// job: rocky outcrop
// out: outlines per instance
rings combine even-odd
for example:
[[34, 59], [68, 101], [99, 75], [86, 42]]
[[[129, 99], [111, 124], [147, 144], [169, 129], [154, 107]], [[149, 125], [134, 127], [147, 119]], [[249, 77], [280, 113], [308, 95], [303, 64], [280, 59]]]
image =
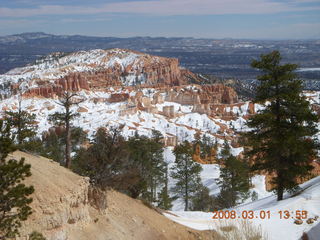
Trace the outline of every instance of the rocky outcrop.
[[108, 102], [113, 103], [127, 101], [129, 98], [129, 94], [125, 93], [114, 93], [116, 94], [111, 94], [110, 99], [109, 97]]
[[165, 135], [164, 142], [165, 146], [176, 146], [177, 144], [177, 137], [173, 135], [167, 135], [166, 137]]
[[[31, 157], [27, 153], [16, 152], [8, 157], [18, 159], [24, 157], [27, 163], [32, 164], [32, 176], [24, 182], [28, 185], [33, 185], [35, 189], [31, 206], [33, 210], [33, 214], [29, 218], [28, 222], [24, 222], [20, 231], [21, 235], [18, 239], [25, 240], [27, 235], [32, 231], [37, 231], [42, 233], [46, 236], [48, 240], [67, 240], [69, 231], [74, 228], [80, 228], [92, 221], [89, 212], [88, 196], [89, 186], [89, 179], [78, 176], [74, 174], [70, 171], [62, 167], [57, 163], [44, 158]], [[57, 174], [63, 176], [63, 178], [57, 177]]]
[[164, 103], [164, 97], [159, 93], [161, 92], [156, 92], [158, 93], [155, 93], [152, 100], [152, 104], [157, 105], [155, 104], [160, 104]]
[[215, 148], [211, 148], [211, 149], [209, 154], [201, 154], [201, 148], [199, 144], [198, 143], [195, 147], [195, 150], [193, 156], [193, 160], [199, 163], [204, 164], [217, 164], [217, 152]]
[[169, 88], [166, 97], [166, 101], [176, 102], [185, 105], [197, 105], [202, 104], [200, 105], [213, 104], [232, 104], [238, 102], [238, 95], [233, 89], [222, 84], [213, 84], [211, 85], [194, 85], [193, 84], [194, 88], [191, 87], [187, 88], [183, 87]]
[[[204, 114], [211, 116], [230, 117], [234, 116], [233, 112], [227, 110], [230, 106], [238, 104], [238, 96], [236, 92], [231, 88], [220, 84], [214, 84], [210, 85], [194, 85], [186, 87], [182, 86], [183, 87], [166, 88], [166, 96], [165, 100], [171, 102], [175, 102], [184, 105], [189, 105], [193, 106], [193, 112]], [[168, 116], [167, 112], [165, 115]]]
[[144, 61], [144, 65], [141, 71], [141, 72], [144, 76], [146, 80], [145, 84], [150, 85], [162, 85], [169, 86], [180, 85], [184, 83], [182, 77], [179, 65], [179, 63], [178, 59], [173, 58], [169, 59], [170, 58], [159, 58], [159, 62], [155, 63], [152, 61]]
[[64, 90], [61, 85], [44, 85], [46, 86], [41, 86], [27, 90], [24, 94], [25, 97], [28, 97], [39, 96], [47, 98], [52, 97], [56, 95], [58, 95], [58, 96], [62, 94]]
[[[194, 80], [197, 76], [186, 70], [181, 70], [178, 59], [153, 56], [129, 50], [113, 49], [109, 50], [94, 50], [86, 52], [78, 52], [68, 55], [56, 58], [51, 62], [47, 62], [17, 69], [4, 75], [0, 75], [0, 85], [9, 84], [12, 94], [16, 93], [22, 85], [26, 88], [25, 95], [34, 96], [52, 97], [59, 94], [63, 91], [98, 90], [102, 91], [111, 86], [135, 86], [139, 85], [144, 86], [178, 86]], [[7, 91], [1, 95], [7, 96]]]
[[219, 103], [226, 104], [233, 104], [238, 102], [238, 96], [234, 89], [233, 89], [222, 84], [214, 84], [210, 85], [203, 85], [200, 99], [201, 97], [201, 104], [206, 104], [211, 103], [215, 104]]
[[169, 118], [174, 118], [176, 115], [174, 108], [174, 106], [164, 106], [163, 109], [163, 115]]

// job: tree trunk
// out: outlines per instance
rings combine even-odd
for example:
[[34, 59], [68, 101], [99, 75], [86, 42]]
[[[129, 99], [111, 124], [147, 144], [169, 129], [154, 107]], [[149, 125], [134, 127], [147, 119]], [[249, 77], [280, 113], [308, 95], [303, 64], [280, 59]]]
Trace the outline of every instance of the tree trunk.
[[277, 178], [277, 201], [279, 201], [283, 200], [284, 188], [282, 180], [281, 174], [278, 170], [277, 176], [278, 180]]
[[22, 121], [21, 117], [22, 113], [21, 114], [22, 110], [22, 106], [21, 99], [19, 101], [18, 117], [17, 136], [19, 146], [20, 145], [22, 144], [22, 140], [21, 131], [22, 126], [20, 125], [22, 125], [21, 122]]
[[283, 195], [284, 191], [283, 186], [278, 186], [277, 191], [277, 201], [279, 201], [283, 200]]
[[186, 157], [185, 162], [185, 211], [188, 211], [189, 205], [188, 207], [189, 198], [189, 194], [188, 196], [189, 191], [188, 186], [189, 188], [188, 181], [189, 181], [188, 176], [188, 160], [186, 156], [185, 159]]
[[188, 211], [188, 193], [186, 189], [186, 193], [184, 194], [186, 194], [185, 199], [185, 207], [184, 211]]
[[66, 123], [66, 144], [65, 155], [66, 153], [65, 160], [66, 158], [65, 164], [66, 168], [70, 168], [71, 166], [71, 141], [70, 124], [68, 120]]

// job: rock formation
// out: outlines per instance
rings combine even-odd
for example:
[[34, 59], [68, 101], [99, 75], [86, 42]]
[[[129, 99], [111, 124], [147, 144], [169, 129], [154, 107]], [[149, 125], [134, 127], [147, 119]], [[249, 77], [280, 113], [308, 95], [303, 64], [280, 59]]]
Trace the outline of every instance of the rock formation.
[[204, 104], [202, 105], [211, 104], [232, 104], [238, 102], [238, 95], [233, 89], [222, 84], [212, 84], [210, 85], [194, 85], [194, 88], [190, 88], [178, 87], [168, 89], [167, 95], [165, 100], [168, 101], [175, 102], [179, 103], [183, 105], [195, 105]]
[[174, 106], [164, 106], [163, 109], [163, 115], [169, 118], [173, 118], [177, 115], [176, 114], [174, 110]]
[[[129, 50], [115, 49], [109, 50], [93, 50], [86, 52], [82, 51], [63, 56], [59, 56], [42, 63], [40, 62], [34, 65], [16, 69], [0, 76], [0, 85], [5, 86], [9, 84], [11, 93], [17, 93], [19, 88], [23, 88], [27, 96], [36, 96], [51, 97], [55, 95], [59, 95], [62, 91], [98, 90], [102, 91], [111, 86], [178, 86], [192, 81], [196, 81], [197, 76], [186, 70], [180, 69], [178, 59], [153, 56]], [[3, 97], [8, 95], [7, 91], [1, 93]]]

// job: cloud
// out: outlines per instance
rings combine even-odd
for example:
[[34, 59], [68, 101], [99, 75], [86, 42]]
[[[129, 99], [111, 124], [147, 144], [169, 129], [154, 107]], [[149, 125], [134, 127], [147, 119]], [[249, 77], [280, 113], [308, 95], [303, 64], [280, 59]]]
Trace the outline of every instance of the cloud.
[[[88, 14], [111, 13], [126, 13], [152, 15], [208, 15], [231, 14], [264, 14], [297, 11], [319, 10], [320, 6], [306, 7], [299, 6], [298, 1], [282, 2], [276, 2], [268, 0], [196, 0], [152, 0], [150, 1], [136, 1], [112, 3], [105, 4], [93, 7], [77, 6], [49, 5], [43, 5], [33, 8], [0, 8], [0, 17], [27, 17], [43, 15], [77, 15]], [[304, 2], [317, 2], [314, 0], [301, 0]]]

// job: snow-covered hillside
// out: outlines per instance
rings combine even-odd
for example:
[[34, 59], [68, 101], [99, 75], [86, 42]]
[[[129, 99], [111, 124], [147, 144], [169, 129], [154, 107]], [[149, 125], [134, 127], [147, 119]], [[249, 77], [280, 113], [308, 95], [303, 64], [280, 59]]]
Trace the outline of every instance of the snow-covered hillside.
[[[254, 213], [254, 219], [247, 221], [257, 226], [261, 226], [263, 232], [267, 233], [268, 240], [277, 240], [281, 239], [286, 240], [298, 240], [304, 232], [309, 233], [309, 240], [320, 240], [320, 218], [314, 224], [308, 224], [306, 220], [320, 215], [320, 177], [316, 177], [300, 185], [302, 189], [301, 193], [295, 196], [286, 195], [284, 200], [280, 201], [276, 201], [276, 196], [273, 195], [248, 204], [244, 204], [228, 211], [234, 210], [237, 212], [237, 216], [241, 216], [242, 212], [252, 210]], [[165, 215], [169, 218], [177, 222], [192, 228], [200, 230], [213, 229], [219, 231], [220, 220], [212, 219], [214, 213], [194, 212], [172, 211], [173, 215], [166, 213]], [[300, 225], [295, 224], [294, 222], [298, 213], [295, 211], [307, 211], [307, 219], [304, 219], [302, 224]], [[223, 225], [237, 225], [240, 220], [238, 217], [234, 220], [225, 220]], [[263, 210], [265, 212], [270, 211], [270, 219], [260, 219], [260, 214]], [[288, 211], [290, 214], [289, 218], [285, 220], [284, 211]], [[279, 211], [282, 211], [282, 220], [280, 215]]]
[[[130, 108], [127, 101], [114, 103], [107, 102], [112, 92], [82, 92], [78, 94], [87, 99], [78, 106], [73, 108], [74, 111], [80, 111], [80, 117], [74, 121], [74, 125], [82, 128], [88, 132], [89, 136], [93, 136], [99, 127], [116, 126], [124, 125], [122, 133], [126, 136], [133, 136], [136, 131], [140, 134], [150, 136], [153, 129], [160, 131], [164, 137], [177, 136], [178, 141], [187, 140], [192, 141], [197, 129], [215, 139], [214, 135], [219, 131], [221, 125], [228, 126], [229, 122], [209, 117], [205, 114], [201, 114], [192, 112], [193, 106], [183, 105], [173, 102], [165, 102], [154, 105], [159, 113], [151, 113], [144, 111], [137, 110], [136, 112], [129, 112]], [[23, 100], [22, 105], [22, 109], [27, 109], [36, 115], [36, 119], [39, 127], [39, 134], [49, 129], [52, 125], [47, 120], [48, 116], [57, 111], [63, 111], [62, 107], [56, 103], [57, 99], [41, 98], [28, 98]], [[17, 110], [18, 102], [18, 97], [14, 96], [0, 102], [0, 109], [5, 110]], [[176, 112], [177, 117], [173, 118], [169, 118], [161, 114], [165, 106], [173, 106]], [[128, 93], [134, 96], [137, 92], [118, 91], [122, 93]], [[99, 102], [95, 102], [96, 99], [103, 99]], [[223, 140], [216, 138], [222, 144]], [[112, 93], [118, 93], [115, 89]]]
[[[33, 64], [24, 67], [16, 68], [0, 76], [0, 96], [10, 96], [10, 90], [19, 88], [23, 92], [45, 87], [68, 87], [72, 90], [87, 89], [91, 87], [100, 89], [107, 85], [118, 85], [131, 86], [149, 83], [148, 80], [177, 81], [180, 76], [180, 70], [177, 59], [173, 59], [155, 56], [124, 49], [108, 49], [110, 50], [94, 49], [96, 50], [82, 51], [67, 54], [65, 53], [53, 53], [43, 58], [38, 60]], [[71, 75], [72, 80], [67, 80], [62, 78], [70, 78]], [[80, 85], [74, 81], [81, 81]], [[93, 83], [92, 79], [98, 81]], [[75, 78], [73, 74], [77, 74]]]
[[[217, 181], [220, 176], [220, 166], [217, 164], [201, 164], [203, 170], [200, 175], [202, 183], [205, 186], [209, 189], [211, 195], [217, 196], [220, 192], [219, 186], [217, 185]], [[272, 195], [271, 192], [266, 191], [265, 182], [265, 176], [257, 175], [252, 178], [252, 182], [253, 188], [249, 191], [253, 192], [254, 190], [257, 194], [258, 199], [260, 199]], [[173, 147], [167, 147], [164, 151], [164, 156], [167, 163], [168, 163], [170, 173], [172, 168], [174, 163], [175, 157], [173, 153]], [[176, 199], [178, 200], [173, 201], [173, 205], [172, 210], [175, 211], [184, 211], [184, 201], [180, 198]], [[169, 188], [171, 188], [175, 185], [175, 181], [169, 175]], [[237, 149], [230, 147], [234, 155], [238, 155], [236, 154], [243, 149]], [[251, 198], [247, 198], [246, 202], [252, 202]]]
[[77, 52], [69, 54], [55, 53], [37, 61], [36, 64], [20, 68], [16, 68], [3, 75], [0, 75], [0, 83], [5, 81], [16, 82], [20, 79], [27, 80], [37, 79], [46, 80], [52, 80], [60, 78], [71, 72], [76, 72], [95, 71], [101, 68], [107, 68], [115, 66], [117, 63], [123, 69], [130, 65], [138, 66], [133, 65], [139, 61], [139, 57], [144, 57], [144, 54], [138, 54], [133, 52], [120, 49], [105, 50], [98, 49], [94, 50]]

